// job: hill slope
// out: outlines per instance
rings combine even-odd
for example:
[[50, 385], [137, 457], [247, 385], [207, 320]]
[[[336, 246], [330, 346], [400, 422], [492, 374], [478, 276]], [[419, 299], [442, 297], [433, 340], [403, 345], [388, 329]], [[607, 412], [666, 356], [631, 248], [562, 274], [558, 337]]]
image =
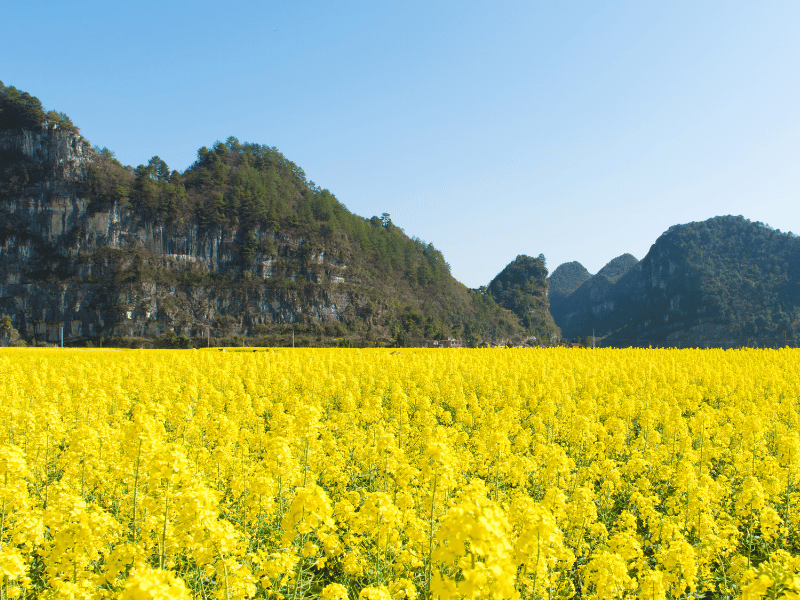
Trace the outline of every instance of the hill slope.
[[188, 338], [258, 336], [261, 343], [288, 343], [289, 335], [296, 332], [304, 343], [395, 343], [468, 337], [475, 342], [526, 338], [532, 328], [499, 307], [491, 295], [469, 290], [452, 277], [443, 255], [432, 245], [407, 236], [386, 214], [366, 219], [350, 213], [331, 192], [308, 182], [303, 171], [273, 147], [241, 142], [233, 137], [198, 151], [197, 161], [181, 174], [157, 156], [133, 169], [119, 163], [108, 149], [92, 147], [63, 113], [45, 112], [37, 98], [0, 84], [0, 313], [8, 313], [23, 337], [56, 341], [62, 333], [68, 342], [115, 336], [118, 344], [129, 338]]
[[527, 331], [537, 339], [549, 342], [558, 335], [558, 330], [549, 311], [547, 271], [544, 256], [540, 255], [536, 258], [524, 255], [520, 255], [502, 270], [490, 283], [488, 288], [492, 296], [500, 306], [518, 317]]

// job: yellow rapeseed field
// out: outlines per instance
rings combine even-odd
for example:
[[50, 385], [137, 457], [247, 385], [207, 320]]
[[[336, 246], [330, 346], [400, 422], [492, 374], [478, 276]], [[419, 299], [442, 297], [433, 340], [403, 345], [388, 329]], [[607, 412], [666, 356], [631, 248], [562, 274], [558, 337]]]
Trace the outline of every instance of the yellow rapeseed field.
[[488, 350], [362, 350], [280, 349], [273, 351], [101, 351], [10, 349], [0, 351], [0, 571], [2, 600], [14, 598], [253, 598], [351, 600], [554, 598], [800, 598], [800, 350]]

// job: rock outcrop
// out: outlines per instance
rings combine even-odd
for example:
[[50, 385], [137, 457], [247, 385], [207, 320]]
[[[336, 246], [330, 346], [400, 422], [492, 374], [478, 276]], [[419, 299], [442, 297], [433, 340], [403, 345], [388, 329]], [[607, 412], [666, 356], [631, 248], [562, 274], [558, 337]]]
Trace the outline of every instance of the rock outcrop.
[[57, 342], [62, 335], [66, 342], [105, 336], [155, 336], [165, 333], [224, 336], [257, 331], [260, 326], [282, 323], [337, 320], [359, 308], [359, 297], [348, 278], [347, 265], [308, 248], [302, 239], [256, 229], [248, 232], [255, 236], [256, 248], [243, 264], [241, 231], [190, 224], [168, 224], [146, 219], [118, 203], [98, 208], [86, 195], [86, 180], [95, 155], [89, 143], [79, 135], [46, 127], [39, 131], [6, 132], [0, 135], [0, 152], [13, 175], [0, 182], [0, 313], [9, 314], [23, 338]]
[[0, 131], [0, 153], [8, 155], [17, 155], [37, 166], [45, 179], [50, 185], [67, 184], [85, 179], [87, 175], [93, 153], [90, 143], [78, 134], [56, 129], [45, 123], [40, 130]]

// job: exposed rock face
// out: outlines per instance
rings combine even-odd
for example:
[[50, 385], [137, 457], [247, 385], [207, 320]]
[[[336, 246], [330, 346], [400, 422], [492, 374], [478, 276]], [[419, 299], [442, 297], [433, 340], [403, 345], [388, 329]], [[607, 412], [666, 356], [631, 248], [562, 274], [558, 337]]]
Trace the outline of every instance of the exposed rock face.
[[65, 341], [113, 335], [153, 336], [168, 332], [202, 335], [230, 335], [253, 331], [266, 324], [336, 320], [358, 307], [358, 299], [349, 283], [346, 265], [305, 248], [304, 240], [256, 230], [257, 242], [269, 241], [270, 254], [254, 252], [242, 261], [240, 232], [192, 225], [167, 225], [154, 223], [117, 204], [97, 210], [82, 191], [94, 154], [88, 142], [79, 135], [44, 129], [40, 132], [0, 133], [0, 154], [17, 157], [25, 168], [23, 182], [13, 189], [10, 183], [0, 180], [0, 313], [11, 314], [14, 326], [23, 337], [58, 342], [62, 329]]
[[608, 336], [608, 343], [624, 346], [630, 345], [671, 343], [677, 345], [718, 345], [731, 344], [730, 335], [724, 335], [720, 327], [704, 321], [704, 301], [687, 279], [689, 270], [684, 252], [662, 236], [641, 262], [627, 254], [614, 259], [565, 299], [553, 312], [554, 318], [566, 337], [592, 336]]
[[617, 301], [617, 308], [622, 310], [616, 316], [606, 315], [604, 333], [613, 332], [608, 338], [609, 343], [617, 345], [656, 345], [663, 344], [679, 346], [730, 346], [741, 342], [732, 335], [729, 324], [714, 321], [708, 313], [708, 300], [695, 284], [691, 266], [683, 249], [672, 242], [668, 236], [662, 235], [651, 248], [646, 257], [621, 278], [610, 293]]
[[27, 131], [17, 132], [0, 131], [0, 152], [21, 154], [42, 168], [47, 179], [52, 184], [66, 183], [85, 180], [92, 155], [91, 144], [80, 135], [51, 129], [47, 125], [43, 125], [40, 131]]
[[699, 345], [703, 344], [720, 345], [732, 343], [729, 336], [722, 335], [722, 331], [703, 321], [703, 301], [687, 280], [688, 267], [684, 253], [666, 240], [660, 239], [641, 261], [636, 262], [631, 255], [624, 255], [613, 260], [563, 301], [554, 317], [567, 338], [593, 335], [608, 336], [607, 343], [623, 346], [649, 344]]

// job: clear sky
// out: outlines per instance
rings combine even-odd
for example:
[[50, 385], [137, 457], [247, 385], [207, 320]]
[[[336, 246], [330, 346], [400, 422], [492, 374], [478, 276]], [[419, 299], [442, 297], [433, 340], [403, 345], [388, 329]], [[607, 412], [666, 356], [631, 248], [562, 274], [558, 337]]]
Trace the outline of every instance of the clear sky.
[[329, 189], [350, 211], [365, 217], [390, 212], [394, 224], [442, 250], [456, 278], [472, 288], [486, 284], [518, 254], [545, 255], [549, 269], [576, 259], [593, 273], [625, 251], [641, 259], [668, 226], [728, 214], [741, 215], [785, 231], [800, 232], [800, 6], [796, 0], [544, 1], [254, 1], [136, 2], [27, 0], [4, 5], [0, 41], [0, 80], [39, 97], [46, 108], [66, 112], [92, 144], [109, 147], [123, 163], [137, 166], [157, 154], [174, 169], [183, 170], [195, 160], [197, 149], [231, 137], [276, 147], [318, 185]]

